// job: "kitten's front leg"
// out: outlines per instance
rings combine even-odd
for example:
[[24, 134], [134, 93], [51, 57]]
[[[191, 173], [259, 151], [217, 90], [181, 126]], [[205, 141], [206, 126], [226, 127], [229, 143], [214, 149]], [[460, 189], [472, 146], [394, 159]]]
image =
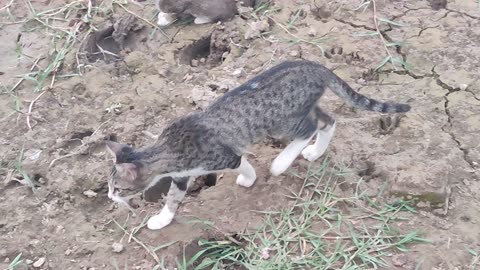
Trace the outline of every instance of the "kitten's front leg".
[[254, 168], [253, 167], [247, 160], [243, 155], [242, 157], [240, 166], [234, 170], [239, 173], [239, 174], [236, 180], [236, 183], [241, 186], [248, 187], [252, 186], [255, 183], [256, 179], [256, 173]]
[[181, 203], [185, 196], [187, 190], [188, 184], [191, 179], [188, 177], [181, 178], [173, 178], [167, 197], [165, 205], [160, 213], [151, 217], [150, 218], [147, 223], [147, 227], [152, 230], [158, 230], [170, 224], [172, 221], [180, 203]]

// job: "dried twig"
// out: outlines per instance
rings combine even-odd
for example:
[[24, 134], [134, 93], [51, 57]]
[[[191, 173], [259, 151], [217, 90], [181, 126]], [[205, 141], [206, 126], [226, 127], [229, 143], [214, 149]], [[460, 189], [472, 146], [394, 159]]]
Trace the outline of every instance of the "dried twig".
[[26, 115], [27, 115], [27, 125], [30, 130], [32, 129], [32, 127], [30, 123], [30, 118], [32, 111], [33, 106], [35, 102], [39, 100], [43, 94], [49, 90], [46, 90], [41, 93], [33, 100], [30, 103], [28, 111]]

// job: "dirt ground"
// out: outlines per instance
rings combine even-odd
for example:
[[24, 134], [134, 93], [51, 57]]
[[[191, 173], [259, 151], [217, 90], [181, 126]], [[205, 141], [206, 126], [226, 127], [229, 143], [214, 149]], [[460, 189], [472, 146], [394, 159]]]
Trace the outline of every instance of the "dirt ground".
[[[112, 162], [102, 146], [103, 139], [111, 139], [141, 147], [152, 144], [166, 122], [177, 116], [206, 106], [211, 100], [275, 64], [287, 59], [306, 59], [320, 62], [330, 68], [361, 93], [382, 100], [409, 102], [412, 111], [402, 116], [387, 116], [352, 109], [330, 93], [322, 100], [338, 120], [337, 131], [329, 149], [334, 162], [348, 165], [354, 177], [365, 179], [365, 189], [374, 195], [382, 189], [386, 197], [418, 198], [417, 214], [410, 214], [400, 228], [421, 230], [431, 242], [412, 246], [406, 257], [421, 269], [480, 269], [471, 250], [480, 252], [480, 82], [479, 78], [480, 48], [480, 4], [472, 0], [429, 1], [377, 1], [375, 10], [385, 42], [377, 35], [371, 7], [363, 10], [362, 1], [305, 1], [275, 0], [269, 16], [252, 16], [251, 11], [222, 24], [196, 25], [179, 22], [164, 29], [165, 35], [138, 18], [125, 19], [127, 36], [104, 42], [105, 48], [116, 55], [98, 53], [86, 60], [83, 49], [89, 50], [87, 40], [75, 44], [55, 73], [55, 81], [50, 75], [36, 93], [36, 83], [27, 78], [11, 91], [22, 75], [49, 66], [51, 50], [59, 44], [52, 42], [53, 29], [42, 27], [32, 17], [24, 1], [2, 1], [0, 32], [0, 78], [2, 89], [0, 99], [0, 268], [6, 268], [20, 252], [32, 269], [113, 269], [114, 261], [133, 269], [152, 269], [156, 263], [152, 256], [140, 245], [126, 236], [113, 220], [130, 229], [141, 224], [144, 219], [160, 209], [160, 204], [140, 202], [137, 216], [132, 218], [127, 209], [115, 205], [107, 197], [107, 176]], [[271, 161], [281, 149], [267, 143], [253, 148], [256, 157], [252, 161], [259, 176], [257, 183], [249, 190], [235, 185], [235, 175], [226, 174], [212, 187], [205, 187], [187, 197], [172, 225], [160, 231], [140, 230], [136, 236], [149, 246], [167, 245], [156, 253], [168, 263], [173, 263], [185, 245], [196, 239], [239, 233], [262, 223], [262, 214], [253, 211], [277, 210], [288, 204], [287, 191], [299, 189], [301, 182], [290, 176], [270, 177], [268, 171]], [[97, 16], [94, 24], [104, 27], [129, 15], [120, 5], [114, 5], [112, 18]], [[152, 2], [140, 2], [143, 8], [131, 2], [122, 6], [148, 19], [156, 12]], [[384, 44], [402, 42], [386, 48], [392, 57], [408, 63], [408, 70], [399, 62], [387, 63], [377, 72], [372, 71], [388, 55]], [[37, 12], [66, 4], [53, 0], [31, 2]], [[37, 184], [35, 191], [15, 180], [26, 181], [23, 171]], [[208, 221], [216, 227], [215, 232], [191, 221], [195, 218]], [[112, 243], [123, 243], [124, 249], [120, 254], [113, 251]], [[83, 63], [82, 76], [78, 76], [78, 63]], [[298, 160], [293, 167], [305, 165], [305, 161]], [[120, 33], [122, 24], [115, 24], [114, 28]], [[406, 266], [386, 269], [411, 269]], [[66, 23], [53, 21], [62, 28]], [[44, 260], [40, 267], [32, 264]], [[85, 14], [85, 10], [77, 9], [78, 14]]]

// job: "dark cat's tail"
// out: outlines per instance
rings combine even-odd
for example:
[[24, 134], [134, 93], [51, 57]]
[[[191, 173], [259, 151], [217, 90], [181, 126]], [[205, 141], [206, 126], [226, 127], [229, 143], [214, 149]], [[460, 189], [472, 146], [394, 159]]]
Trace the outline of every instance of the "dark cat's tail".
[[334, 78], [328, 82], [328, 87], [337, 95], [352, 105], [359, 108], [371, 111], [386, 113], [396, 113], [407, 112], [411, 109], [411, 105], [405, 104], [382, 102], [367, 97], [363, 95], [358, 93], [354, 90], [345, 82], [340, 78], [334, 74]]

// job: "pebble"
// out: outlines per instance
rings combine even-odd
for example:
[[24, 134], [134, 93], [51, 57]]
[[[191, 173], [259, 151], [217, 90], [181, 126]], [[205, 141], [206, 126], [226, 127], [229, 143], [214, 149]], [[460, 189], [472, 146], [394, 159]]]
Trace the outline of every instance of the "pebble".
[[97, 196], [97, 193], [92, 190], [87, 190], [82, 193], [89, 198], [92, 198]]
[[64, 254], [67, 256], [71, 255], [73, 252], [71, 249], [67, 249]]
[[198, 67], [199, 63], [200, 62], [196, 59], [192, 59], [191, 62], [191, 66], [194, 67]]
[[33, 262], [33, 261], [29, 259], [25, 259], [27, 260], [25, 261], [27, 265], [31, 265]]
[[295, 50], [293, 50], [289, 52], [290, 56], [294, 57], [298, 57], [299, 56], [299, 52]]
[[115, 242], [115, 243], [112, 244], [112, 251], [116, 253], [119, 253], [123, 251], [124, 249], [124, 248], [123, 244]]
[[308, 34], [309, 36], [314, 37], [318, 34], [317, 33], [316, 29], [312, 28], [310, 30], [309, 28]]
[[45, 257], [42, 257], [38, 259], [38, 260], [33, 263], [33, 267], [38, 268], [39, 268], [45, 263], [46, 259]]
[[468, 88], [468, 84], [460, 84], [459, 87], [462, 91], [466, 90]]
[[237, 78], [241, 76], [242, 73], [242, 69], [237, 69], [233, 71], [232, 74], [233, 76], [237, 77]]

